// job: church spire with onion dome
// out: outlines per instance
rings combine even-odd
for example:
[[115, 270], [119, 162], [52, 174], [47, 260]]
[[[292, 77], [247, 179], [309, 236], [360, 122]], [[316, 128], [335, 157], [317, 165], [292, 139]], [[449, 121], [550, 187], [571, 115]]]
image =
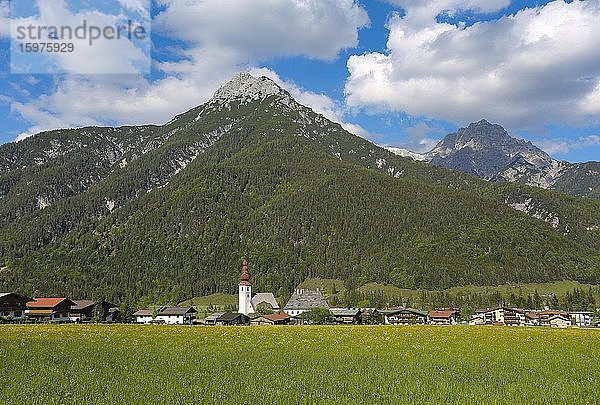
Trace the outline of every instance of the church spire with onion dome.
[[254, 313], [254, 309], [252, 305], [252, 287], [250, 281], [250, 275], [248, 269], [248, 264], [245, 259], [242, 264], [242, 272], [240, 276], [239, 291], [238, 312], [247, 315]]

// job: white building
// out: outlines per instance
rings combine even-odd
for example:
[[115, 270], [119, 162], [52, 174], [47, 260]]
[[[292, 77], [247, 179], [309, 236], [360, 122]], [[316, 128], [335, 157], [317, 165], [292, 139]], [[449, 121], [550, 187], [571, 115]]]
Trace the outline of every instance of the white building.
[[139, 310], [133, 314], [136, 323], [147, 324], [153, 323], [175, 325], [192, 324], [193, 321], [197, 312], [193, 307], [169, 307], [163, 306], [155, 310], [147, 309]]
[[573, 312], [569, 312], [569, 315], [572, 321], [572, 324], [581, 327], [590, 327], [592, 323], [593, 313], [594, 312], [582, 311], [575, 311]]
[[290, 299], [284, 308], [284, 312], [292, 317], [296, 317], [307, 311], [317, 308], [329, 308], [328, 304], [321, 292], [318, 290], [311, 290], [297, 289], [292, 295]]
[[571, 319], [567, 316], [561, 315], [555, 315], [551, 317], [550, 317], [548, 321], [549, 325], [554, 328], [566, 328], [572, 325]]
[[137, 311], [133, 314], [136, 323], [145, 324], [149, 324], [153, 319], [153, 311], [149, 309], [145, 309]]
[[176, 324], [180, 325], [187, 324], [192, 324], [193, 321], [197, 312], [193, 307], [162, 307], [157, 310], [157, 314], [154, 320], [155, 322], [169, 324]]
[[246, 260], [244, 260], [242, 266], [242, 273], [240, 277], [239, 289], [238, 304], [238, 312], [247, 316], [250, 314], [255, 313], [255, 310], [252, 304], [252, 287], [250, 281], [250, 276], [248, 270], [248, 264]]

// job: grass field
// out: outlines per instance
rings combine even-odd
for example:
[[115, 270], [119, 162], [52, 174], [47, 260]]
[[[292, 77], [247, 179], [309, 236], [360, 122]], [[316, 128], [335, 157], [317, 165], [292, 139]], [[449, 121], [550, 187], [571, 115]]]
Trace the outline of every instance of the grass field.
[[473, 327], [332, 327], [216, 327], [122, 326], [32, 325], [34, 326], [0, 326], [0, 404], [8, 404], [275, 404], [317, 403], [322, 404], [443, 404], [600, 404], [600, 331]]

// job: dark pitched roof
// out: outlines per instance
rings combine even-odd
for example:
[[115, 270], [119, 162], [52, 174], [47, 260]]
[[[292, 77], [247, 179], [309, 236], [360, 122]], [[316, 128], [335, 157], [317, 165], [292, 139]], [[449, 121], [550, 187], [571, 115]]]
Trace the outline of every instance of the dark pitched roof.
[[286, 310], [308, 310], [321, 307], [323, 308], [327, 308], [328, 304], [321, 292], [317, 290], [316, 291], [310, 290], [296, 290], [292, 295], [290, 299], [284, 308]]
[[160, 316], [182, 316], [189, 313], [197, 313], [197, 311], [192, 307], [162, 307], [157, 310], [157, 315]]
[[74, 311], [83, 310], [92, 306], [101, 305], [104, 307], [109, 308], [114, 308], [118, 307], [117, 305], [107, 302], [103, 301], [85, 300], [74, 300], [72, 301], [76, 304], [72, 307], [72, 311]]
[[14, 293], [0, 293], [0, 298], [2, 298], [8, 296], [13, 296], [20, 299], [24, 301], [31, 301], [32, 299], [26, 296], [20, 294]]
[[333, 308], [329, 311], [335, 316], [357, 316], [362, 313], [360, 309], [337, 308]]
[[235, 320], [239, 318], [240, 317], [245, 317], [245, 315], [240, 313], [225, 313], [217, 319], [217, 321], [222, 322], [230, 322]]

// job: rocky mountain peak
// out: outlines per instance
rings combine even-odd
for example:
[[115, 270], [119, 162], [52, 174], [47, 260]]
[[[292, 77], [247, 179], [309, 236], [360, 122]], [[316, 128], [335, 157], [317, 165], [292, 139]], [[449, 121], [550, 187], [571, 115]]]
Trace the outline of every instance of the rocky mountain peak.
[[237, 101], [244, 102], [260, 100], [276, 95], [288, 96], [286, 91], [279, 86], [272, 80], [266, 77], [255, 77], [247, 72], [240, 72], [233, 77], [230, 81], [217, 90], [211, 101], [224, 102], [228, 102]]
[[522, 166], [526, 162], [537, 169], [552, 165], [553, 160], [550, 156], [529, 142], [511, 137], [501, 125], [491, 123], [483, 119], [446, 136], [435, 148], [426, 155], [427, 159], [432, 163], [440, 166], [462, 171], [486, 179], [491, 179], [512, 164], [518, 163]]

